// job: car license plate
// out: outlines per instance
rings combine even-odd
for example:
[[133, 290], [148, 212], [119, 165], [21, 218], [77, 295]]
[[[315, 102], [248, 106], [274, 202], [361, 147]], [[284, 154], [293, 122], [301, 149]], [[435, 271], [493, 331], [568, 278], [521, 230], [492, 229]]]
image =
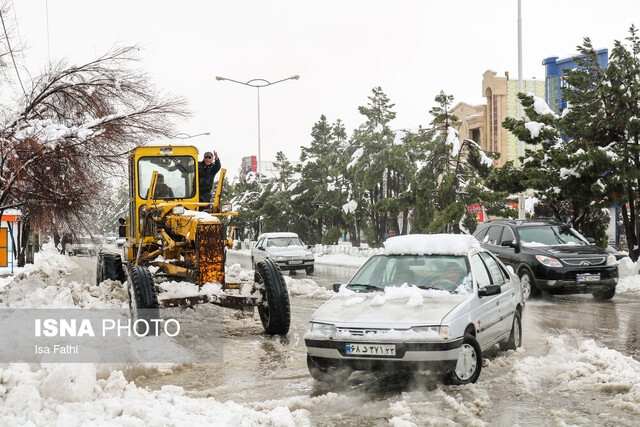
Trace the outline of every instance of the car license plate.
[[288, 261], [288, 265], [298, 265], [303, 263], [303, 261], [301, 260], [290, 260], [292, 261]]
[[396, 356], [396, 346], [392, 344], [374, 344], [352, 343], [346, 343], [346, 355], [359, 355], [382, 356]]
[[577, 274], [576, 279], [577, 282], [584, 282], [599, 281], [600, 279], [600, 274], [591, 274], [585, 273], [583, 274]]

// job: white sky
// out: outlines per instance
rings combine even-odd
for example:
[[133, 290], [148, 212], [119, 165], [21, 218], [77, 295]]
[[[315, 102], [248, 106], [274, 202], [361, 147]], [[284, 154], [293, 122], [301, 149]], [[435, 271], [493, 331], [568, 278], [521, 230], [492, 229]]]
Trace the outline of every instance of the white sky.
[[[245, 82], [257, 78], [275, 81], [297, 74], [302, 78], [284, 82], [260, 90], [261, 110], [262, 161], [275, 159], [275, 153], [282, 149], [290, 160], [298, 160], [301, 146], [309, 146], [311, 127], [324, 113], [330, 122], [342, 119], [349, 134], [364, 121], [356, 107], [366, 104], [372, 88], [380, 85], [395, 105], [397, 116], [391, 128], [413, 128], [430, 122], [428, 111], [440, 89], [455, 96], [455, 102], [482, 103], [481, 77], [488, 68], [517, 79], [517, 0], [400, 1], [362, 0], [285, 1], [197, 0], [174, 1], [148, 0], [48, 0], [51, 60], [67, 57], [74, 64], [84, 63], [107, 51], [114, 43], [141, 45], [142, 66], [163, 90], [187, 97], [195, 116], [177, 126], [178, 131], [194, 134], [211, 131], [211, 135], [190, 139], [200, 150], [216, 150], [230, 175], [237, 175], [242, 156], [257, 155], [257, 89], [214, 79], [218, 75]], [[597, 48], [611, 48], [615, 39], [622, 40], [634, 18], [640, 26], [640, 3], [636, 0], [522, 0], [523, 30], [523, 78], [544, 78], [542, 59], [551, 56], [569, 57], [587, 35]], [[17, 18], [20, 37], [28, 49], [21, 65], [35, 75], [47, 61], [47, 4], [45, 0], [15, 1], [15, 13], [6, 17], [12, 21]]]

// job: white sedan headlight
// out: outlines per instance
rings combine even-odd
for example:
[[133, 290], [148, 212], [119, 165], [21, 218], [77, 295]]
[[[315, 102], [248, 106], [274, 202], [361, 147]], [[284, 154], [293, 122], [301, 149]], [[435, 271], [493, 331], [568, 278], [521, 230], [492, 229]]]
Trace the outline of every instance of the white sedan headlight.
[[322, 323], [310, 322], [309, 329], [310, 332], [316, 334], [320, 334], [324, 336], [331, 337], [335, 336], [337, 331], [335, 325]]
[[449, 326], [420, 326], [418, 327], [413, 327], [411, 328], [414, 332], [419, 333], [423, 333], [432, 334], [434, 338], [438, 337], [444, 339], [449, 339]]
[[275, 258], [275, 260], [280, 262], [282, 261], [286, 261], [287, 259], [288, 258], [283, 256], [279, 256]]

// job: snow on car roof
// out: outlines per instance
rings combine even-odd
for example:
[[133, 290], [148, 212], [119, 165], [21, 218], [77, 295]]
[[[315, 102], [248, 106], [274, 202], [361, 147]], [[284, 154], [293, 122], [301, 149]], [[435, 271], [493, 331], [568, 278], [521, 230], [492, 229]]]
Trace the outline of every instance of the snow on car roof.
[[406, 254], [415, 255], [431, 255], [435, 254], [460, 255], [467, 255], [470, 250], [475, 249], [481, 249], [480, 244], [476, 238], [470, 235], [452, 234], [417, 234], [413, 235], [408, 235], [398, 236], [390, 238], [384, 242], [385, 250], [385, 254], [394, 255], [402, 255]]
[[267, 233], [264, 233], [258, 236], [258, 240], [259, 240], [264, 237], [268, 238], [285, 237], [297, 237], [299, 236], [295, 233], [291, 232], [271, 232]]

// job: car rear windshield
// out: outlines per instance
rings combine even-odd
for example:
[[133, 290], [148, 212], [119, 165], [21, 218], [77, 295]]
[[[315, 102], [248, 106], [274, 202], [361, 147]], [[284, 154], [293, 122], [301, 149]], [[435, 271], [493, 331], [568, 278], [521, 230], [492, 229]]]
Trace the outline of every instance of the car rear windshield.
[[427, 289], [438, 289], [453, 292], [468, 293], [473, 288], [467, 256], [439, 255], [378, 255], [373, 257], [357, 272], [349, 283], [349, 289], [365, 287], [369, 290], [394, 286], [413, 285]]
[[586, 245], [587, 243], [578, 236], [570, 227], [564, 226], [537, 226], [533, 227], [524, 227], [517, 229], [522, 244], [526, 246], [547, 246], [570, 245]]

